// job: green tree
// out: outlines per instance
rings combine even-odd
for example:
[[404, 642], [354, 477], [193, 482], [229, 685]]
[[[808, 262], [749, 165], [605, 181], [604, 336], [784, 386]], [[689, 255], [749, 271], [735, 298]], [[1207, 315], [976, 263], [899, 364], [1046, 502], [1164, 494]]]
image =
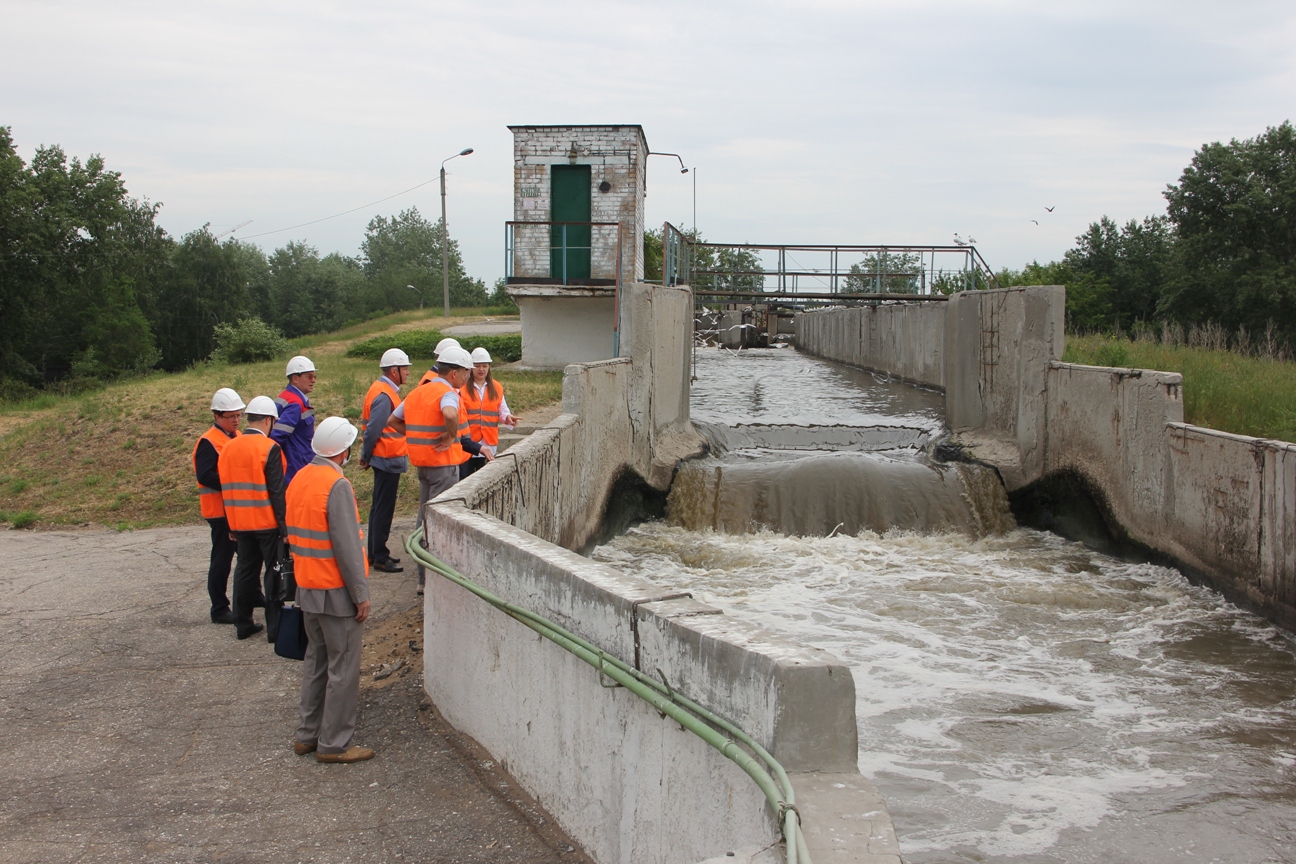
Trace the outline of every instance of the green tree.
[[1128, 333], [1138, 321], [1151, 322], [1156, 314], [1173, 248], [1174, 234], [1169, 220], [1162, 216], [1147, 217], [1141, 223], [1132, 219], [1122, 228], [1105, 216], [1076, 238], [1076, 246], [1065, 254], [1064, 259], [1076, 277], [1090, 277], [1089, 285], [1096, 289], [1100, 282], [1107, 287], [1098, 293], [1105, 294], [1108, 312], [1101, 314], [1099, 305], [1092, 308], [1093, 315], [1106, 314], [1107, 320], [1095, 321], [1093, 329], [1120, 329]]
[[1158, 307], [1162, 315], [1185, 324], [1216, 321], [1229, 330], [1244, 328], [1257, 333], [1273, 320], [1289, 345], [1296, 340], [1296, 132], [1290, 120], [1254, 138], [1204, 145], [1176, 183], [1167, 188], [1168, 213], [1178, 238], [1166, 287]]
[[882, 251], [865, 256], [861, 262], [851, 265], [844, 290], [853, 293], [919, 293], [922, 268], [922, 259], [918, 254]]
[[[412, 285], [421, 290], [426, 305], [434, 306], [441, 302], [443, 287], [440, 219], [434, 223], [427, 221], [415, 207], [390, 218], [379, 216], [370, 221], [361, 245], [361, 261], [367, 284], [366, 312], [382, 309], [398, 310], [417, 307], [419, 295], [405, 286]], [[488, 300], [484, 282], [466, 276], [457, 242], [448, 236], [449, 255], [448, 263], [451, 306], [461, 307], [485, 305]]]
[[172, 250], [166, 277], [154, 281], [154, 290], [145, 305], [162, 357], [160, 367], [170, 370], [181, 369], [208, 356], [215, 347], [214, 331], [217, 326], [235, 322], [248, 313], [253, 304], [250, 287], [253, 281], [263, 281], [267, 266], [260, 248], [231, 239], [223, 243], [216, 240], [205, 226], [186, 235]]
[[57, 381], [70, 375], [75, 363], [77, 374], [107, 377], [152, 366], [159, 356], [136, 296], [138, 282], [156, 277], [165, 267], [165, 237], [154, 223], [156, 206], [130, 198], [118, 172], [108, 171], [101, 156], [69, 160], [59, 146], [39, 147], [28, 167], [16, 153], [9, 127], [0, 127], [0, 377], [35, 383]]
[[366, 286], [363, 272], [357, 261], [334, 253], [321, 258], [315, 248], [304, 243], [291, 241], [285, 246], [276, 250], [269, 256], [266, 289], [267, 322], [290, 338], [306, 334], [330, 331], [363, 317], [362, 301]]

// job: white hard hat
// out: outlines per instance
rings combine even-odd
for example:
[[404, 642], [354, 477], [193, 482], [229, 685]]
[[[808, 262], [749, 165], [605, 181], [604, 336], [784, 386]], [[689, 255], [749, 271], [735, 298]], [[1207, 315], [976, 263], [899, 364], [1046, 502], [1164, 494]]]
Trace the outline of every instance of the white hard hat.
[[437, 358], [438, 364], [457, 366], [466, 369], [471, 369], [473, 365], [473, 361], [471, 356], [468, 351], [456, 345], [456, 346], [447, 346]]
[[274, 401], [269, 396], [256, 396], [250, 401], [246, 407], [246, 414], [251, 415], [267, 416], [278, 419], [278, 410]]
[[222, 412], [238, 411], [244, 409], [245, 405], [238, 393], [230, 388], [220, 388], [213, 396], [210, 410]]
[[389, 348], [382, 356], [379, 362], [379, 369], [400, 366], [407, 366], [412, 365], [408, 356], [403, 350], [396, 348]]
[[323, 420], [316, 428], [312, 442], [312, 448], [317, 454], [327, 457], [335, 456], [349, 449], [355, 440], [358, 434], [356, 427], [343, 417], [332, 416]]
[[483, 363], [489, 364], [493, 362], [489, 353], [484, 347], [476, 347], [471, 353], [471, 358], [474, 364]]
[[460, 344], [455, 338], [447, 337], [441, 340], [434, 349], [434, 357], [439, 359], [442, 352], [448, 347], [461, 348]]
[[316, 371], [316, 367], [310, 359], [301, 355], [297, 355], [289, 360], [286, 367], [286, 376], [290, 376], [303, 373]]

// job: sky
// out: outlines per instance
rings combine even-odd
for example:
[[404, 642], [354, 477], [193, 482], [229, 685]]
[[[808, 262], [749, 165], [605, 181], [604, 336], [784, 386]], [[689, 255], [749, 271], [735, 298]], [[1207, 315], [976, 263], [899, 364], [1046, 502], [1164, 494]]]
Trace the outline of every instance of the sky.
[[585, 2], [329, 2], [80, 2], [0, 0], [0, 117], [26, 160], [39, 145], [59, 145], [71, 156], [101, 155], [134, 196], [162, 204], [158, 222], [176, 238], [207, 223], [216, 235], [252, 220], [233, 235], [272, 249], [298, 239], [326, 252], [356, 255], [369, 219], [413, 207], [433, 221], [441, 213], [437, 175], [442, 160], [469, 146], [476, 152], [448, 163], [448, 223], [471, 275], [490, 284], [504, 272], [504, 222], [512, 217], [512, 138], [507, 125], [640, 123], [653, 150], [679, 153], [690, 174], [666, 156], [648, 160], [647, 224], [693, 225], [710, 241], [755, 243], [940, 244], [971, 235], [992, 269], [1058, 259], [1089, 224], [1107, 215], [1119, 222], [1165, 212], [1163, 195], [1204, 143], [1249, 138], [1296, 115], [1296, 4], [1289, 2], [1106, 2], [943, 2], [872, 0]]

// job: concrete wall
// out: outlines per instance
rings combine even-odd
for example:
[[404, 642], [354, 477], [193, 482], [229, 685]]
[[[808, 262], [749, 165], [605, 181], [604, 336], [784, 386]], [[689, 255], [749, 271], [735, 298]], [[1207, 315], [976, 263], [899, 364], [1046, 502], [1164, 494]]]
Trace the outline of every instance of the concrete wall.
[[905, 380], [925, 386], [943, 388], [945, 372], [942, 361], [945, 337], [946, 302], [889, 303], [800, 313], [795, 317], [795, 339], [798, 348], [812, 354], [863, 368], [886, 372]]
[[[609, 690], [593, 668], [449, 582], [431, 578], [425, 604], [425, 687], [448, 721], [483, 744], [597, 861], [688, 864], [773, 840], [779, 834], [759, 789], [738, 767], [625, 690]], [[664, 674], [672, 687], [739, 723], [791, 771], [851, 772], [856, 758], [854, 687], [849, 669], [826, 653], [790, 644], [687, 598], [660, 601], [664, 590], [560, 548], [455, 501], [429, 507], [427, 518], [436, 554], [486, 588], [548, 618], [652, 674]]]
[[[824, 652], [796, 646], [688, 598], [663, 599], [663, 589], [574, 554], [596, 534], [612, 483], [621, 471], [633, 471], [658, 489], [668, 488], [677, 460], [701, 452], [702, 441], [689, 422], [689, 364], [693, 310], [690, 290], [637, 284], [625, 287], [621, 310], [623, 358], [566, 368], [561, 416], [428, 505], [422, 517], [435, 555], [503, 598], [545, 616], [650, 674], [664, 674], [673, 688], [738, 723], [792, 772], [800, 806], [818, 814], [814, 841], [827, 860], [899, 863], [893, 829], [875, 790], [858, 774], [854, 684], [848, 668]], [[448, 721], [484, 745], [598, 862], [686, 864], [747, 849], [746, 860], [779, 837], [771, 812], [755, 783], [731, 762], [624, 690], [606, 688], [595, 670], [469, 593], [442, 579], [430, 577], [425, 598], [425, 688]]]
[[1167, 555], [1210, 581], [1227, 595], [1293, 630], [1296, 624], [1296, 445], [1225, 433], [1183, 423], [1182, 379], [1179, 374], [1054, 363], [1049, 369], [1049, 407], [1048, 472], [1074, 470], [1092, 481], [1105, 497], [1104, 505], [1132, 539]]
[[582, 363], [608, 359], [614, 355], [614, 291], [610, 290], [547, 286], [525, 286], [508, 290], [519, 306], [522, 324], [522, 363], [530, 369], [560, 369], [572, 363]]
[[[1134, 540], [1177, 561], [1227, 594], [1288, 628], [1296, 630], [1296, 445], [1223, 433], [1183, 423], [1182, 378], [1177, 374], [1140, 370], [1099, 368], [1062, 363], [1065, 295], [1060, 285], [953, 294], [944, 313], [942, 346], [937, 364], [943, 369], [947, 426], [972, 456], [997, 466], [1009, 491], [1021, 489], [1049, 475], [1072, 471], [1088, 479], [1112, 518]], [[925, 311], [915, 306], [825, 310], [797, 316], [798, 348], [843, 362], [923, 381], [914, 371], [914, 352], [925, 356], [934, 322], [909, 334], [915, 345], [908, 354], [890, 338], [899, 338], [904, 325]]]

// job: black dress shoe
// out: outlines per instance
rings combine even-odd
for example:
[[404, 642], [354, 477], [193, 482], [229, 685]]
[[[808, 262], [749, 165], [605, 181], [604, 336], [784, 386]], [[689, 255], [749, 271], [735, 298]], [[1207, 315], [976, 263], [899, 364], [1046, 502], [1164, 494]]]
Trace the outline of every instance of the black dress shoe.
[[374, 570], [391, 573], [396, 573], [403, 572], [403, 568], [393, 560], [374, 562], [372, 566]]
[[215, 624], [235, 624], [235, 619], [229, 608], [220, 612], [216, 613], [211, 616], [211, 622]]
[[244, 632], [237, 633], [237, 638], [240, 640], [245, 640], [265, 630], [264, 625], [258, 624], [254, 624], [251, 629]]

